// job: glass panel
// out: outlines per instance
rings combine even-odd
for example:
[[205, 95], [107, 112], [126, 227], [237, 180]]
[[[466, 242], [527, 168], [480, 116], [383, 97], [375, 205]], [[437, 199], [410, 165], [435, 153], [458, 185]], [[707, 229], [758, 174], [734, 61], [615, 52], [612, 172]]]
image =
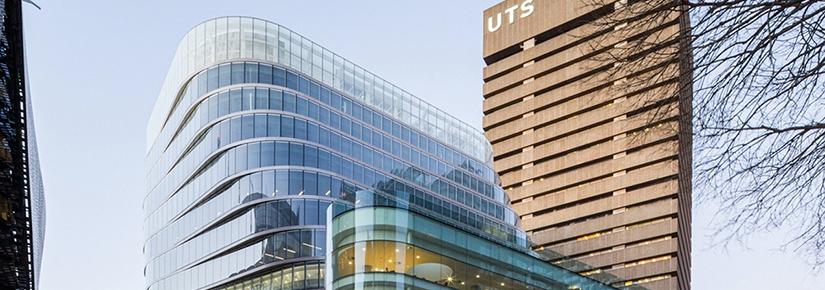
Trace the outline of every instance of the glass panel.
[[277, 170], [275, 178], [275, 190], [276, 196], [284, 196], [288, 194], [289, 182], [289, 172], [285, 170]]
[[[304, 166], [312, 168], [317, 168], [318, 166], [318, 149], [314, 147], [309, 146], [305, 146], [304, 151], [305, 149], [304, 156]], [[313, 192], [312, 194], [317, 194]]]
[[280, 116], [276, 115], [267, 115], [267, 118], [268, 136], [280, 136], [281, 131], [280, 126]]
[[293, 137], [294, 135], [294, 119], [290, 117], [282, 117], [281, 122], [281, 136], [284, 137]]
[[270, 99], [269, 103], [270, 109], [275, 110], [283, 110], [283, 95], [282, 91], [276, 90], [271, 90], [270, 95]]
[[303, 165], [303, 145], [295, 143], [291, 143], [289, 151], [290, 151], [290, 159], [289, 164], [292, 165], [299, 166]]
[[261, 167], [273, 166], [275, 163], [275, 142], [264, 142], [261, 146]]
[[[323, 224], [319, 219], [319, 205], [317, 200], [306, 200], [305, 207], [305, 224], [310, 225], [319, 225]], [[306, 255], [313, 255], [311, 251]]]
[[242, 139], [249, 139], [253, 137], [254, 135], [254, 121], [253, 116], [249, 115], [247, 115], [242, 117]]
[[303, 184], [303, 175], [301, 171], [289, 171], [289, 195], [301, 195], [304, 193]]
[[267, 115], [259, 114], [258, 114], [254, 116], [254, 123], [255, 121], [254, 128], [254, 135], [256, 138], [261, 137], [267, 136]]
[[234, 84], [239, 84], [244, 82], [244, 64], [242, 63], [232, 63], [231, 66], [231, 83]]
[[289, 163], [289, 143], [285, 142], [276, 142], [275, 147], [275, 165], [281, 166], [290, 164]]
[[255, 99], [255, 108], [261, 110], [265, 110], [269, 108], [269, 90], [264, 88], [258, 88], [257, 90], [256, 88]]
[[324, 196], [329, 196], [331, 192], [331, 181], [329, 176], [321, 174], [319, 174], [318, 177], [318, 194]]

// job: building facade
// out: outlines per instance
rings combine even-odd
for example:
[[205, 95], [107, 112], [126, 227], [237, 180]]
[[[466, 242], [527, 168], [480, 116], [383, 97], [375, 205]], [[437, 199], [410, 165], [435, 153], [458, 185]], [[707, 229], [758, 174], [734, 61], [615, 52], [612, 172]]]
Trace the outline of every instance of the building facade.
[[0, 289], [21, 290], [36, 289], [41, 265], [45, 230], [45, 201], [39, 165], [30, 97], [26, 75], [22, 14], [22, 2], [18, 0], [0, 0], [0, 80], [0, 170], [0, 235]]
[[[325, 289], [468, 289], [484, 284], [487, 289], [518, 289], [521, 284], [586, 289], [611, 289], [605, 285], [544, 262], [531, 254], [525, 233], [518, 228], [518, 221], [491, 165], [491, 146], [479, 131], [307, 39], [277, 24], [249, 17], [222, 17], [203, 22], [187, 34], [177, 50], [148, 127], [146, 219], [145, 263], [146, 290], [219, 289]], [[476, 283], [469, 280], [470, 272], [449, 266], [492, 263], [491, 257], [468, 260], [469, 252], [450, 256], [442, 246], [458, 240], [424, 243], [424, 239], [404, 240], [436, 231], [472, 240], [488, 255], [519, 255], [519, 262], [541, 263], [547, 273], [535, 273], [522, 268], [492, 281], [495, 272], [486, 267]], [[375, 254], [389, 244], [410, 246], [389, 251], [411, 257], [405, 262]], [[416, 223], [389, 223], [381, 218], [360, 219], [380, 213]], [[400, 268], [391, 285], [387, 278], [390, 263]], [[352, 255], [352, 248], [363, 245], [361, 252], [371, 256]], [[399, 232], [394, 238], [376, 233]]]
[[[509, 197], [536, 249], [552, 262], [587, 275], [608, 273], [609, 283], [615, 286], [639, 285], [651, 289], [690, 289], [691, 149], [691, 91], [683, 82], [690, 79], [690, 54], [683, 42], [678, 41], [689, 29], [688, 17], [680, 13], [652, 14], [624, 15], [645, 1], [586, 1], [506, 0], [484, 11], [484, 130], [493, 147], [495, 168]], [[626, 48], [639, 43], [649, 45], [645, 50], [628, 52]], [[622, 22], [610, 22], [616, 19], [627, 19]]]

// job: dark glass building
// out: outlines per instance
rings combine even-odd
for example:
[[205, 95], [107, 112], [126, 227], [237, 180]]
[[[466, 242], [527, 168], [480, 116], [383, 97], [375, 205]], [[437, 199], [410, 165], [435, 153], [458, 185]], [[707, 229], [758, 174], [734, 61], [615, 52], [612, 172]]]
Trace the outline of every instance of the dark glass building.
[[0, 69], [0, 289], [27, 290], [36, 288], [42, 255], [45, 224], [44, 196], [39, 166], [31, 108], [27, 85], [22, 22], [22, 4], [20, 0], [0, 0]]
[[546, 263], [533, 254], [492, 168], [490, 145], [479, 131], [303, 37], [276, 24], [243, 16], [212, 19], [195, 27], [181, 42], [159, 97], [148, 130], [146, 221], [146, 290], [219, 289], [606, 289], [610, 287]]

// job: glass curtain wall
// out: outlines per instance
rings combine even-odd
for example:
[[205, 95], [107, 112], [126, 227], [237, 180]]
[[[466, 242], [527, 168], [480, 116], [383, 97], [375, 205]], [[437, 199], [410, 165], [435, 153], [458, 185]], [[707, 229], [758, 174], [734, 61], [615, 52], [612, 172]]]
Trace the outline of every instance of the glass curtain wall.
[[212, 289], [323, 289], [326, 245], [326, 209], [331, 206], [353, 208], [357, 203], [356, 192], [369, 189], [391, 196], [439, 220], [452, 222], [465, 230], [525, 250], [529, 247], [524, 233], [518, 230], [516, 214], [511, 210], [488, 158], [490, 144], [475, 130], [283, 27], [254, 18], [228, 17], [206, 21], [187, 34], [178, 51], [150, 122], [146, 166], [145, 230], [146, 288], [150, 290]]

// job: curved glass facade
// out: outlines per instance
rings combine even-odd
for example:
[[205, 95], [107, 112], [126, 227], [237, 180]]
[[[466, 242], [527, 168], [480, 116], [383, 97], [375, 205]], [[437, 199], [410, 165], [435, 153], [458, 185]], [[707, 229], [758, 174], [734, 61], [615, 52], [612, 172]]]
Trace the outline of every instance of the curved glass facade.
[[[199, 25], [185, 39], [175, 59], [151, 122], [146, 173], [145, 224], [146, 288], [152, 290], [211, 289], [323, 289], [332, 257], [328, 233], [332, 208], [338, 212], [366, 205], [402, 207], [456, 230], [525, 257], [530, 257], [529, 244], [505, 195], [488, 159], [490, 146], [482, 134], [282, 27], [258, 19], [231, 17], [211, 20]], [[501, 268], [475, 268], [465, 257], [453, 257], [409, 241], [374, 241], [362, 246], [373, 252], [404, 242], [416, 254], [468, 269], [455, 275], [465, 280], [469, 272], [491, 274]], [[418, 279], [406, 285], [442, 286], [408, 272], [405, 279]], [[545, 283], [523, 284], [517, 275], [504, 282], [515, 287]], [[378, 274], [353, 271], [347, 275], [354, 277]]]
[[[163, 120], [158, 128], [150, 128], [150, 148], [147, 157], [147, 194], [144, 204], [146, 237], [145, 248], [147, 289], [301, 289], [324, 288], [327, 207], [352, 208], [357, 204], [356, 193], [367, 189], [462, 229], [526, 251], [529, 246], [506, 197], [489, 162], [489, 145], [481, 134], [415, 98], [369, 74], [280, 26], [250, 18], [228, 17], [208, 21], [194, 29], [181, 46], [189, 57], [210, 59], [180, 68], [180, 49], [169, 75], [186, 74], [174, 88], [163, 87], [153, 119]], [[304, 44], [321, 54], [303, 53]], [[277, 57], [257, 56], [258, 48]], [[260, 42], [259, 32], [273, 40]], [[322, 65], [329, 55], [330, 66]], [[251, 54], [239, 53], [250, 48]]]

